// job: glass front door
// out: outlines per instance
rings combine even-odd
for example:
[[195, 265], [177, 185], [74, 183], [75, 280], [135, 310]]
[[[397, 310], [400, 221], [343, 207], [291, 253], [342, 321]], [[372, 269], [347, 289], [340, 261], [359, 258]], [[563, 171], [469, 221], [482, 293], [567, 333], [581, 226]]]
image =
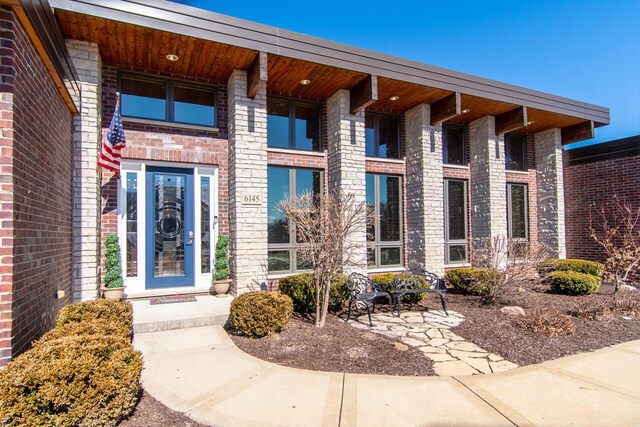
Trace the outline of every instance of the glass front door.
[[193, 171], [179, 169], [147, 168], [146, 179], [147, 186], [146, 197], [146, 288], [156, 288], [186, 286], [194, 286], [194, 206]]

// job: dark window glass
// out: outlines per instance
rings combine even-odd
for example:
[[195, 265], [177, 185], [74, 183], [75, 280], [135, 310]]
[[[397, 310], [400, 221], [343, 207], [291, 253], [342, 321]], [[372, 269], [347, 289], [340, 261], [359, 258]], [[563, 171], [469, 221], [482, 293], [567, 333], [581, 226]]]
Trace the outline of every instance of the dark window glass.
[[320, 151], [320, 133], [319, 110], [316, 106], [300, 105], [295, 105], [295, 148], [300, 150], [315, 151]]
[[401, 241], [402, 217], [401, 207], [402, 187], [400, 177], [382, 175], [366, 174], [366, 198], [368, 207], [375, 211], [375, 222], [368, 227], [368, 234], [367, 261], [369, 266], [378, 267], [395, 265], [402, 266], [402, 245]]
[[[375, 208], [375, 198], [376, 200], [375, 191], [375, 176], [370, 174], [366, 174], [366, 200], [368, 208], [373, 211]], [[368, 241], [376, 241], [375, 233], [375, 223], [370, 223], [367, 228], [367, 237]]]
[[379, 192], [380, 214], [380, 241], [400, 241], [400, 185], [399, 187], [400, 178], [381, 175], [379, 177]]
[[290, 252], [286, 250], [279, 251], [268, 251], [268, 271], [271, 272], [285, 271], [289, 271], [291, 266], [290, 256]]
[[126, 176], [127, 181], [126, 196], [126, 236], [127, 240], [126, 245], [126, 277], [137, 277], [137, 190], [137, 174], [133, 173], [127, 173]]
[[527, 187], [524, 185], [509, 184], [509, 228], [510, 238], [517, 239], [527, 239]]
[[267, 99], [267, 143], [269, 147], [293, 149], [309, 151], [320, 151], [322, 148], [320, 133], [320, 120], [319, 107], [316, 105], [311, 105], [307, 103], [300, 103], [290, 100]]
[[268, 243], [289, 243], [289, 237], [288, 222], [286, 218], [278, 212], [278, 205], [280, 201], [288, 199], [290, 195], [289, 169], [285, 168], [268, 167]]
[[384, 266], [401, 265], [401, 251], [399, 247], [393, 247], [389, 248], [383, 247], [380, 250], [381, 261], [381, 265]]
[[518, 170], [522, 171], [525, 170], [525, 139], [523, 135], [506, 135], [505, 139], [506, 151], [506, 168], [509, 170]]
[[448, 185], [448, 236], [449, 240], [463, 240], [467, 238], [466, 233], [466, 220], [465, 189], [465, 183], [462, 181], [447, 181]]
[[466, 146], [465, 148], [466, 141], [465, 130], [464, 126], [454, 125], [446, 124], [448, 125], [443, 125], [443, 133], [445, 153], [445, 164], [466, 165]]
[[214, 127], [216, 114], [215, 105], [215, 94], [210, 90], [206, 90], [184, 86], [175, 85], [174, 90], [174, 121], [184, 123]]
[[371, 267], [375, 267], [376, 263], [375, 254], [375, 247], [368, 247], [367, 250], [367, 265]]
[[201, 273], [211, 273], [211, 247], [210, 220], [211, 216], [210, 201], [210, 177], [201, 177]]
[[167, 100], [167, 83], [162, 81], [156, 81], [126, 77], [122, 77], [120, 82], [121, 88], [121, 114], [125, 116], [157, 120], [167, 120], [166, 112]]
[[448, 263], [464, 262], [467, 260], [466, 251], [466, 245], [448, 245]]
[[376, 154], [375, 139], [375, 128], [374, 121], [375, 123], [375, 118], [373, 114], [365, 114], [365, 155], [373, 158]]
[[397, 118], [379, 117], [378, 119], [379, 133], [379, 148], [378, 157], [386, 158], [399, 159], [399, 122]]
[[267, 100], [267, 142], [269, 147], [284, 148], [290, 148], [290, 136], [289, 103], [275, 100]]

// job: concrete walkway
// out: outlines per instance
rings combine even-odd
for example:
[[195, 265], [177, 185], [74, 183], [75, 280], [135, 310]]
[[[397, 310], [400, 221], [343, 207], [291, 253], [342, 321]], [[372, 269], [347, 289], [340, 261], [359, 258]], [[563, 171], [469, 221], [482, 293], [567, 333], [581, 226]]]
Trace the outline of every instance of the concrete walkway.
[[143, 385], [150, 394], [172, 409], [183, 412], [195, 420], [212, 425], [233, 426], [380, 426], [470, 425], [475, 426], [523, 425], [630, 426], [640, 425], [640, 340], [541, 364], [488, 375], [441, 377], [402, 377], [315, 372], [284, 367], [251, 357], [237, 348], [219, 325], [203, 327], [136, 334], [135, 345], [144, 355]]

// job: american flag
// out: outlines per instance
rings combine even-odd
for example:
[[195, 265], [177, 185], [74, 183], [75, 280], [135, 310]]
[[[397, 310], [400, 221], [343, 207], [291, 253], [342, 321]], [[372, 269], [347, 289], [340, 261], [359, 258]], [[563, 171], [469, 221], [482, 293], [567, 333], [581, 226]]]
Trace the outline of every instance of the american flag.
[[97, 162], [100, 167], [107, 169], [119, 174], [120, 170], [120, 166], [121, 150], [126, 146], [126, 142], [119, 107], [119, 94], [117, 94], [117, 100], [115, 110], [108, 131], [106, 139], [103, 140], [103, 144]]

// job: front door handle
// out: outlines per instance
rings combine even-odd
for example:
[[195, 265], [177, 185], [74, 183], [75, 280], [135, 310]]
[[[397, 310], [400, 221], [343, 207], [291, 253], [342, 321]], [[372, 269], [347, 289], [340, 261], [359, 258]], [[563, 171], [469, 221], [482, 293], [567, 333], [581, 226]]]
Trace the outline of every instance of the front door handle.
[[193, 231], [189, 231], [188, 234], [188, 238], [187, 245], [192, 245], [193, 243], [194, 236], [194, 232]]

